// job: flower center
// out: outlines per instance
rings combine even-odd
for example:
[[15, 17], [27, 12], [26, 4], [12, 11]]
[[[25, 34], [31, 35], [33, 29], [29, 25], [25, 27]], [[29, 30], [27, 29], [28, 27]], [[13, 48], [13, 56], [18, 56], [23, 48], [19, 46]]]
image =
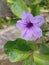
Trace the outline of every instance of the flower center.
[[33, 23], [27, 23], [27, 27], [29, 28], [33, 26]]

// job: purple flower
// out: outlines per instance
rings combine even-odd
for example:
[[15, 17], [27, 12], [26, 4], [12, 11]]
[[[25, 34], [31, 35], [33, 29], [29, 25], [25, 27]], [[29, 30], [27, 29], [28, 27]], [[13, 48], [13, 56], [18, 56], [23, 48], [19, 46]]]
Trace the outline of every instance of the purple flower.
[[44, 18], [41, 16], [36, 16], [34, 17], [31, 13], [27, 12], [23, 12], [21, 19], [22, 17], [22, 19], [17, 21], [16, 25], [18, 29], [19, 28], [22, 32], [22, 35], [21, 35], [23, 39], [27, 40], [31, 40], [32, 36], [33, 37], [36, 39], [40, 38], [42, 35], [42, 30], [39, 28], [43, 25], [44, 21]]

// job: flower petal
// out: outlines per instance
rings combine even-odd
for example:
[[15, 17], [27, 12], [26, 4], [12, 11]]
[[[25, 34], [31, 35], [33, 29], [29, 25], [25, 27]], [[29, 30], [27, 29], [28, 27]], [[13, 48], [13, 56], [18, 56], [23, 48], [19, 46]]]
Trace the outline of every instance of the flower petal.
[[32, 36], [32, 31], [33, 33], [32, 29], [25, 29], [22, 33], [22, 38], [26, 40], [31, 40]]
[[34, 17], [33, 16], [30, 12], [25, 12], [25, 10], [22, 14], [22, 17], [20, 18], [24, 19], [28, 19], [29, 23], [32, 19], [33, 20]]
[[38, 39], [39, 38], [42, 36], [42, 31], [39, 27], [35, 26], [34, 26], [33, 30], [33, 34], [34, 38]]
[[35, 16], [34, 21], [33, 23], [37, 25], [39, 27], [41, 27], [42, 26], [44, 22], [44, 18], [41, 16]]
[[24, 20], [18, 20], [16, 24], [16, 27], [20, 29], [20, 30], [24, 30], [26, 26], [26, 21]]

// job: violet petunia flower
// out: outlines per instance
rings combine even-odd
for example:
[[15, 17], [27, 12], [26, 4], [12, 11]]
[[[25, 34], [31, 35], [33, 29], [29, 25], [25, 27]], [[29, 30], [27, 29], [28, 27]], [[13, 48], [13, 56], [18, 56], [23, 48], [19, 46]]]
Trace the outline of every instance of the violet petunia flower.
[[22, 32], [22, 33], [21, 37], [26, 40], [31, 40], [32, 36], [33, 37], [36, 39], [40, 38], [42, 35], [42, 30], [39, 28], [43, 25], [44, 21], [44, 18], [43, 17], [39, 15], [37, 16], [33, 16], [31, 13], [27, 12], [23, 12], [21, 19], [22, 17], [22, 19], [17, 21], [16, 25], [18, 29], [19, 28]]

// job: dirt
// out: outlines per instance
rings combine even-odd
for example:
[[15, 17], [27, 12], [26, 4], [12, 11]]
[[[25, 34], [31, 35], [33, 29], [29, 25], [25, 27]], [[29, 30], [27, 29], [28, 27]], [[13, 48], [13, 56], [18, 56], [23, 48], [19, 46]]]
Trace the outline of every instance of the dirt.
[[22, 62], [11, 63], [9, 60], [2, 60], [1, 62], [0, 60], [0, 65], [22, 65]]

